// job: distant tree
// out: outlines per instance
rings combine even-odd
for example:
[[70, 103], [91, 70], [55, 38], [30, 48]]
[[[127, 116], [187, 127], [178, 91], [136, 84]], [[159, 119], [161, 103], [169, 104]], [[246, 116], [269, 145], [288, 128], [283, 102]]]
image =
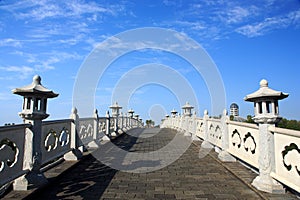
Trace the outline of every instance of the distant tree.
[[[285, 118], [283, 118], [277, 125], [277, 127], [283, 128], [287, 129], [298, 130], [300, 131], [300, 121], [294, 120], [289, 120]], [[253, 120], [251, 115], [247, 115], [247, 119], [246, 122], [249, 123], [255, 123], [254, 120]]]
[[153, 120], [149, 119], [150, 120], [146, 120], [146, 126], [149, 127], [154, 127], [155, 123]]
[[247, 115], [247, 119], [246, 122], [249, 123], [255, 123], [252, 116], [251, 115]]
[[295, 130], [300, 130], [300, 121], [294, 120], [289, 120], [285, 118], [283, 118], [278, 124], [277, 126], [281, 128], [283, 128]]

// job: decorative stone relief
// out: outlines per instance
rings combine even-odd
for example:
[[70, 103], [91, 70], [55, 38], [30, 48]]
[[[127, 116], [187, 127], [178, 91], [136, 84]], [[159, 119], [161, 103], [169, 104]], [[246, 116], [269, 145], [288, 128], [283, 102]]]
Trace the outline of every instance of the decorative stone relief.
[[80, 139], [82, 139], [90, 137], [93, 135], [93, 126], [90, 124], [86, 125], [88, 126], [85, 125], [81, 125], [79, 135], [80, 135]]
[[244, 148], [246, 152], [252, 152], [250, 153], [255, 154], [257, 145], [255, 139], [251, 133], [249, 132], [245, 135], [243, 139], [242, 138], [241, 134], [235, 129], [233, 132], [232, 136], [231, 134], [232, 140], [232, 142], [233, 146], [237, 146], [237, 148], [241, 148], [243, 143]]
[[69, 129], [68, 131], [65, 127], [61, 130], [59, 138], [60, 146], [63, 146], [61, 147], [68, 145], [70, 140], [70, 138]]
[[237, 146], [239, 149], [241, 146], [242, 140], [240, 134], [237, 130], [236, 128], [233, 132], [232, 137], [231, 135], [232, 139], [232, 142], [233, 146]]
[[16, 164], [18, 160], [19, 150], [14, 142], [10, 141], [9, 139], [5, 138], [6, 139], [2, 139], [0, 143], [0, 172], [2, 172], [5, 168], [5, 166], [12, 167]]
[[99, 132], [105, 132], [106, 128], [106, 122], [99, 122]]
[[283, 159], [283, 163], [285, 167], [288, 171], [291, 171], [293, 168], [294, 167], [300, 177], [300, 150], [298, 146], [294, 143], [289, 144], [291, 145], [285, 146], [285, 149], [281, 152], [282, 154]]
[[215, 136], [217, 139], [221, 139], [222, 138], [221, 133], [221, 129], [219, 125], [217, 125], [215, 129]]
[[48, 133], [45, 138], [44, 145], [45, 148], [48, 152], [57, 148], [58, 138], [57, 134], [52, 128]]
[[245, 136], [243, 140], [244, 142], [244, 147], [247, 152], [250, 150], [252, 154], [255, 154], [256, 149], [256, 145], [257, 146], [254, 138], [249, 131]]

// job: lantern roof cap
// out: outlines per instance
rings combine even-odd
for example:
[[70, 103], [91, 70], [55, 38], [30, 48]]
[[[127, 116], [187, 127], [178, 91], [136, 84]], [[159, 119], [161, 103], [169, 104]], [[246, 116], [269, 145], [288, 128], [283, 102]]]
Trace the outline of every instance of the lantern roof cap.
[[115, 102], [114, 104], [109, 107], [112, 109], [122, 109], [122, 107], [118, 105], [118, 102]]
[[38, 94], [36, 95], [42, 95], [46, 97], [47, 98], [53, 98], [58, 96], [59, 94], [54, 93], [53, 91], [48, 89], [41, 84], [41, 78], [39, 75], [35, 75], [33, 78], [33, 82], [29, 85], [22, 87], [13, 89], [12, 92], [15, 94], [21, 95], [22, 96]]
[[254, 102], [258, 99], [267, 98], [279, 100], [283, 99], [289, 96], [289, 94], [274, 90], [268, 87], [268, 81], [264, 79], [263, 78], [260, 82], [260, 88], [255, 92], [246, 96], [244, 99], [246, 101]]
[[128, 113], [134, 113], [135, 111], [131, 108], [132, 109], [128, 110]]
[[183, 106], [182, 105], [182, 109], [189, 109], [187, 108], [192, 109], [195, 108], [188, 103], [190, 102], [185, 102], [187, 103]]
[[179, 113], [173, 108], [174, 109], [170, 112], [173, 113]]

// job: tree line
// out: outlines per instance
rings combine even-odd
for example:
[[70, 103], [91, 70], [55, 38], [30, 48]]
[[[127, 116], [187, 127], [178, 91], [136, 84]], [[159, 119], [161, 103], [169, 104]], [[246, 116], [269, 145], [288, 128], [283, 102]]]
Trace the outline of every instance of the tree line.
[[[300, 121], [296, 120], [288, 120], [290, 119], [283, 118], [277, 125], [277, 127], [282, 128], [290, 129], [295, 130], [299, 130], [300, 132]], [[248, 123], [255, 123], [254, 120], [253, 120], [251, 115], [248, 115], [246, 121]]]

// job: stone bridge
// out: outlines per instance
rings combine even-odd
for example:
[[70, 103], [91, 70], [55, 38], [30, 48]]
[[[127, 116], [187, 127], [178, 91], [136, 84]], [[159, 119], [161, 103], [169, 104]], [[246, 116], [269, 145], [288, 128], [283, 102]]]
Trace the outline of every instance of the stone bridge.
[[39, 76], [35, 76], [32, 84], [12, 91], [24, 97], [23, 109], [20, 115], [24, 120], [24, 124], [6, 126], [0, 127], [0, 176], [1, 198], [6, 199], [296, 199], [300, 191], [300, 132], [276, 127], [276, 123], [280, 120], [278, 104], [278, 100], [285, 98], [287, 94], [270, 89], [266, 81], [262, 80], [260, 89], [244, 99], [255, 103], [255, 124], [231, 121], [225, 109], [221, 119], [211, 118], [206, 110], [201, 118], [192, 113], [192, 106], [187, 103], [183, 107], [183, 115], [178, 115], [174, 109], [162, 122], [160, 128], [144, 128], [142, 120], [130, 109], [126, 115], [120, 113], [121, 106], [116, 103], [111, 106], [112, 116], [107, 112], [106, 117], [99, 117], [96, 109], [90, 118], [80, 118], [77, 108], [73, 108], [69, 119], [50, 121], [43, 121], [47, 116], [47, 99], [55, 97], [59, 95], [43, 87]]

